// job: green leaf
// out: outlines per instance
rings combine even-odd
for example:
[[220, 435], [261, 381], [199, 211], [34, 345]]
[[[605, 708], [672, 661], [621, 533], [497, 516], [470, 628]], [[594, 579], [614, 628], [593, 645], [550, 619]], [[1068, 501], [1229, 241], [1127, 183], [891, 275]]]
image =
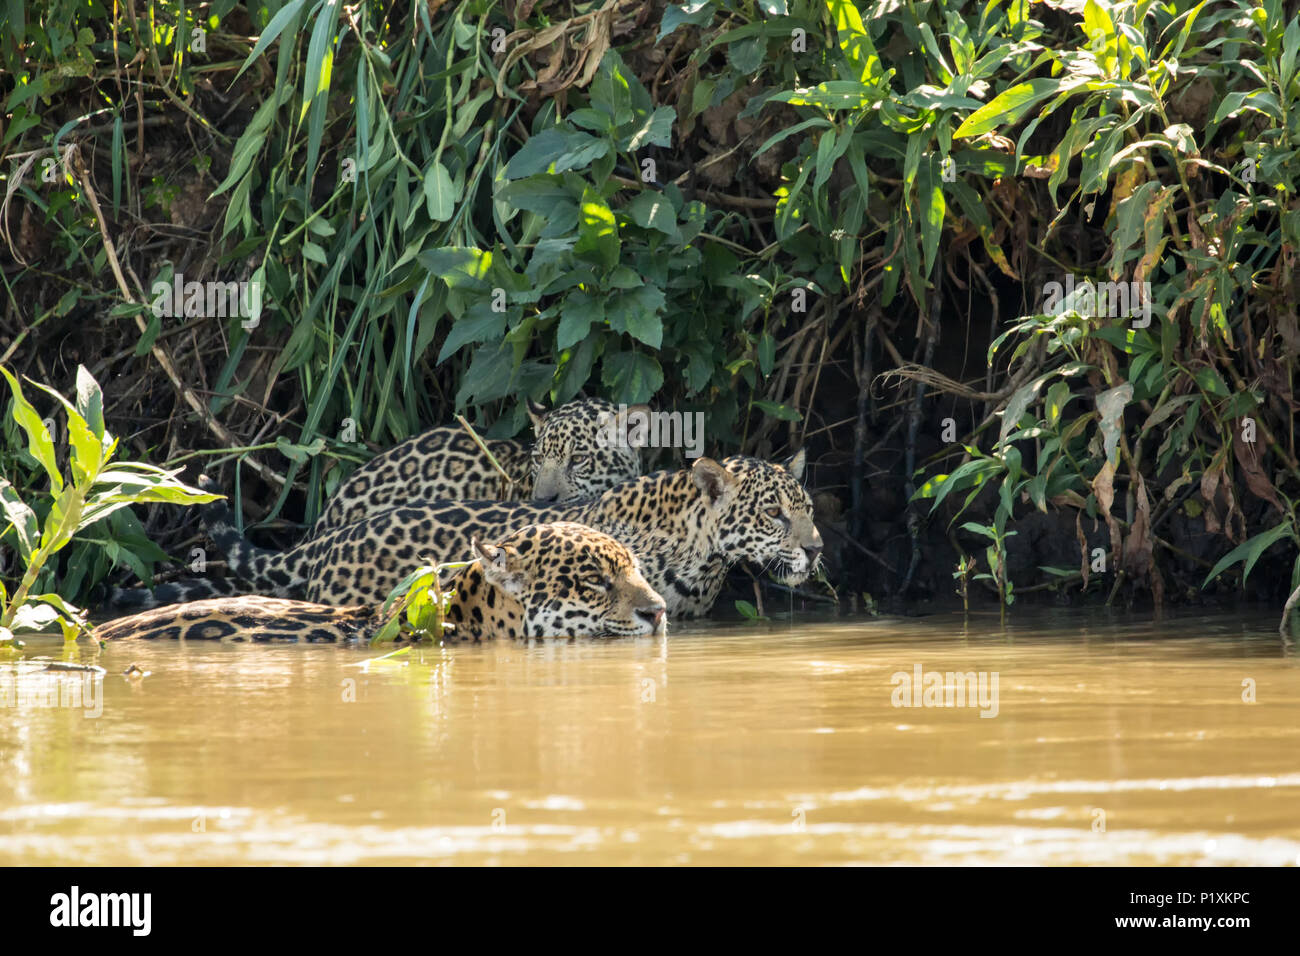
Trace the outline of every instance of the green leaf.
[[[212, 196], [219, 195], [237, 183], [241, 181], [262, 148], [271, 124], [279, 108], [289, 97], [292, 91], [287, 86], [262, 102], [251, 121], [236, 143], [232, 153], [228, 175], [224, 181], [213, 191]], [[302, 0], [295, 0], [295, 5], [301, 5]]]
[[[332, 79], [335, 26], [342, 7], [342, 0], [326, 0], [314, 10], [317, 14], [308, 45], [307, 60], [303, 76], [303, 90], [299, 121], [306, 117], [308, 109], [318, 102], [323, 104], [327, 98]], [[320, 138], [315, 129], [309, 132], [308, 169], [314, 168], [314, 158], [319, 147]]]
[[25, 604], [16, 610], [11, 625], [11, 630], [15, 633], [43, 632], [59, 620], [59, 614], [56, 608], [44, 603], [37, 603], [33, 602]]
[[991, 475], [1005, 471], [1004, 466], [1000, 459], [975, 458], [960, 466], [949, 475], [939, 475], [924, 485], [913, 495], [914, 499], [934, 496], [932, 512], [937, 509], [951, 492], [968, 487], [973, 487], [978, 490], [988, 479]]
[[69, 485], [56, 496], [46, 519], [41, 538], [40, 549], [48, 554], [59, 550], [68, 543], [81, 525], [84, 500], [80, 491], [75, 486]]
[[633, 109], [634, 87], [640, 101], [647, 102], [648, 98], [636, 77], [626, 66], [616, 51], [608, 50], [604, 56], [590, 88], [591, 105], [608, 117], [605, 129], [621, 127], [631, 122], [635, 115]]
[[634, 151], [647, 144], [655, 145], [667, 148], [672, 146], [672, 128], [676, 115], [675, 109], [669, 106], [660, 106], [629, 136], [624, 151]]
[[656, 42], [671, 34], [680, 26], [684, 24], [698, 26], [708, 23], [714, 17], [715, 7], [712, 0], [694, 0], [681, 5], [670, 5], [664, 10]]
[[547, 222], [546, 234], [553, 236], [567, 235], [577, 224], [578, 204], [567, 187], [545, 176], [536, 176], [502, 184], [496, 193], [496, 202], [535, 213]]
[[732, 42], [728, 47], [727, 54], [729, 63], [736, 72], [746, 77], [756, 73], [762, 64], [766, 53], [766, 38], [760, 35]]
[[437, 222], [444, 222], [451, 218], [455, 210], [455, 203], [459, 197], [453, 187], [451, 176], [443, 164], [435, 160], [426, 172], [423, 184], [423, 189], [430, 218]]
[[1209, 573], [1202, 584], [1202, 588], [1226, 569], [1241, 561], [1245, 561], [1242, 577], [1243, 585], [1258, 559], [1268, 548], [1278, 541], [1288, 536], [1295, 536], [1291, 520], [1287, 519], [1273, 528], [1249, 539], [1232, 550], [1219, 561]]
[[[93, 480], [104, 463], [106, 453], [113, 442], [110, 435], [105, 440], [97, 437], [75, 406], [55, 390], [45, 385], [38, 385], [64, 407], [72, 455], [70, 462], [75, 482], [82, 483], [88, 478]], [[90, 384], [95, 385], [94, 381], [90, 378]]]
[[556, 335], [556, 348], [561, 351], [570, 348], [586, 339], [594, 325], [603, 324], [605, 317], [605, 308], [600, 300], [581, 291], [569, 295], [565, 301]]
[[654, 229], [670, 237], [676, 237], [678, 233], [675, 210], [667, 198], [658, 192], [648, 190], [640, 193], [627, 205], [625, 211], [640, 228]]
[[615, 216], [604, 198], [595, 189], [585, 188], [579, 214], [579, 238], [574, 247], [574, 254], [588, 258], [608, 270], [618, 263], [621, 245]]
[[797, 422], [803, 420], [803, 416], [797, 410], [785, 405], [765, 400], [756, 400], [753, 401], [754, 407], [758, 408], [768, 415], [782, 421]]
[[10, 526], [14, 528], [17, 536], [20, 553], [25, 564], [29, 562], [40, 532], [37, 516], [34, 511], [21, 500], [13, 486], [7, 479], [0, 477], [0, 506]]
[[513, 346], [505, 342], [481, 346], [475, 353], [469, 369], [465, 375], [456, 396], [456, 403], [459, 408], [472, 403], [478, 404], [504, 397], [509, 392], [516, 366]]
[[1020, 120], [1033, 106], [1063, 89], [1063, 81], [1059, 79], [1038, 78], [1008, 88], [967, 117], [953, 134], [954, 139], [973, 138], [1000, 127], [1010, 127]]
[[620, 292], [609, 297], [606, 312], [611, 330], [618, 332], [625, 332], [654, 349], [661, 348], [663, 335], [663, 323], [660, 315], [667, 301], [663, 291], [653, 286], [644, 285], [636, 289]]
[[416, 259], [429, 273], [441, 279], [454, 289], [463, 285], [481, 287], [492, 266], [492, 253], [471, 247], [457, 246], [447, 246], [424, 250], [416, 255]]
[[300, 11], [306, 0], [291, 0], [272, 17], [267, 26], [262, 32], [256, 44], [234, 77], [236, 81], [242, 73], [259, 57], [280, 34], [288, 24]]
[[1043, 375], [1020, 387], [1011, 397], [1006, 408], [1001, 414], [1002, 419], [997, 445], [1002, 446], [1006, 441], [1007, 437], [1019, 424], [1021, 419], [1030, 405], [1036, 398], [1041, 386], [1049, 376]]
[[103, 405], [101, 389], [84, 365], [79, 365], [76, 377], [76, 400], [75, 407], [95, 436], [102, 439], [105, 435], [105, 424], [103, 416]]
[[775, 360], [775, 339], [770, 333], [764, 332], [757, 345], [757, 356], [761, 373], [765, 376], [771, 374]]
[[318, 437], [309, 444], [296, 444], [290, 442], [282, 435], [277, 437], [276, 444], [279, 451], [291, 460], [300, 463], [307, 461], [310, 457], [314, 457], [324, 450], [325, 444], [324, 439]]
[[505, 177], [512, 180], [547, 171], [560, 173], [570, 169], [585, 168], [594, 160], [605, 155], [610, 149], [610, 141], [584, 133], [551, 127], [528, 139], [520, 149], [512, 156], [505, 169]]
[[507, 317], [507, 312], [494, 312], [486, 301], [476, 305], [459, 318], [455, 319], [439, 354], [438, 363], [443, 362], [466, 344], [476, 342], [488, 342], [499, 341], [504, 335]]
[[1211, 366], [1204, 366], [1195, 373], [1194, 378], [1198, 385], [1209, 394], [1216, 397], [1226, 397], [1229, 393], [1226, 385], [1216, 369]]
[[1045, 401], [1045, 418], [1049, 428], [1055, 430], [1060, 420], [1063, 409], [1072, 396], [1068, 381], [1058, 381], [1049, 388]]
[[133, 354], [137, 357], [141, 357], [150, 352], [161, 330], [161, 319], [159, 315], [151, 311], [145, 328], [136, 343]]
[[41, 465], [49, 477], [53, 489], [57, 491], [63, 489], [63, 478], [56, 463], [53, 439], [46, 429], [43, 421], [32, 405], [28, 402], [23, 394], [18, 380], [4, 367], [0, 371], [8, 381], [13, 397], [13, 418], [26, 434], [28, 439], [28, 451]]
[[917, 184], [922, 232], [922, 244], [924, 259], [924, 277], [932, 275], [941, 236], [946, 209], [942, 178], [938, 168], [938, 158], [934, 153], [930, 153], [927, 161], [920, 166], [917, 177]]
[[[813, 117], [792, 126], [787, 127], [776, 133], [763, 143], [753, 155], [756, 157], [790, 136], [796, 135], [806, 129], [829, 129], [833, 125], [823, 117]], [[861, 157], [859, 150], [852, 154]]]
[[604, 356], [602, 363], [602, 382], [611, 389], [613, 401], [631, 405], [647, 402], [663, 385], [663, 373], [658, 361], [653, 357], [640, 352], [626, 351]]

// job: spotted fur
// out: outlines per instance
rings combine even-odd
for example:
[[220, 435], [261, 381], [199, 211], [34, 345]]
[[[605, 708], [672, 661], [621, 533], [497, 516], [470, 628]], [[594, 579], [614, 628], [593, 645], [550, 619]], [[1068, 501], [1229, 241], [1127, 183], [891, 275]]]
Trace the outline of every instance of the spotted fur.
[[92, 639], [111, 641], [127, 639], [280, 642], [340, 642], [368, 638], [381, 623], [376, 608], [369, 606], [331, 606], [253, 595], [209, 599], [186, 604], [172, 604], [113, 620], [95, 627]]
[[386, 450], [359, 468], [343, 482], [308, 535], [310, 539], [392, 507], [435, 500], [516, 500], [565, 501], [599, 494], [623, 480], [640, 474], [639, 453], [626, 444], [626, 419], [613, 404], [596, 398], [570, 402], [551, 411], [530, 400], [528, 408], [537, 438], [532, 448], [517, 440], [485, 440], [485, 444], [511, 479], [509, 487], [466, 430], [458, 426], [436, 427]]
[[[665, 601], [647, 584], [631, 551], [609, 536], [572, 522], [525, 526], [494, 545], [472, 540], [473, 563], [449, 573], [440, 585], [451, 592], [446, 619], [455, 626], [448, 639], [462, 641], [551, 637], [615, 637], [666, 633]], [[210, 640], [266, 642], [342, 642], [368, 639], [383, 623], [377, 606], [335, 606], [253, 595], [167, 605], [97, 626], [92, 635], [96, 640]]]
[[471, 541], [475, 562], [455, 573], [447, 585], [455, 590], [446, 618], [455, 626], [455, 638], [464, 641], [497, 638], [533, 638], [563, 636], [600, 637], [663, 634], [666, 629], [666, 604], [647, 583], [632, 552], [613, 538], [580, 524], [557, 522], [526, 527], [505, 537], [498, 547]]
[[[578, 522], [611, 535], [635, 551], [649, 585], [664, 597], [670, 616], [690, 616], [708, 613], [719, 594], [727, 570], [738, 561], [749, 561], [768, 569], [783, 583], [798, 584], [809, 576], [822, 550], [822, 539], [813, 522], [811, 499], [800, 483], [805, 457], [801, 452], [783, 466], [737, 455], [720, 463], [700, 457], [690, 469], [652, 474], [624, 482], [595, 499], [559, 505], [491, 501], [439, 502], [389, 509], [281, 553], [253, 547], [235, 531], [223, 502], [206, 506], [209, 534], [227, 557], [228, 569], [252, 591], [328, 604], [370, 603], [382, 600], [413, 568], [421, 564], [468, 560], [472, 555], [472, 539], [497, 540], [526, 525], [559, 521]], [[193, 600], [213, 594], [213, 582], [202, 580], [159, 585], [151, 599], [146, 591], [116, 591], [115, 603], [142, 606], [149, 602]]]

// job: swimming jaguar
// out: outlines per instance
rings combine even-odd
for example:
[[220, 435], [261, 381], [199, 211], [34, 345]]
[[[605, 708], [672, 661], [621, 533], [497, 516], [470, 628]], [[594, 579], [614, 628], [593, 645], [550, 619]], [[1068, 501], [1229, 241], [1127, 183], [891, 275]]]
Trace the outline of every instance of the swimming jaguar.
[[[666, 633], [666, 603], [647, 583], [632, 552], [612, 537], [582, 525], [560, 522], [528, 526], [511, 533], [495, 544], [471, 541], [472, 564], [447, 572], [438, 584], [443, 592], [451, 591], [445, 619], [454, 626], [447, 639], [462, 642], [495, 639], [558, 637], [616, 637]], [[385, 622], [378, 604], [343, 607], [249, 594], [168, 605], [98, 625], [91, 637], [109, 642], [125, 639], [340, 642], [369, 639]]]
[[142, 606], [248, 591], [333, 605], [380, 602], [415, 566], [463, 560], [470, 556], [472, 539], [494, 540], [525, 525], [557, 521], [578, 522], [613, 536], [633, 550], [651, 587], [664, 597], [670, 617], [707, 614], [718, 597], [727, 570], [738, 561], [748, 561], [768, 569], [784, 584], [801, 584], [815, 568], [824, 544], [814, 523], [812, 500], [800, 483], [806, 459], [802, 451], [782, 465], [737, 455], [718, 463], [702, 456], [689, 469], [661, 472], [623, 482], [594, 499], [564, 504], [486, 501], [438, 502], [391, 508], [280, 553], [252, 546], [234, 529], [224, 500], [205, 506], [209, 536], [226, 555], [229, 571], [239, 579], [194, 579], [159, 585], [152, 594], [141, 589], [114, 591], [113, 602], [119, 606]]

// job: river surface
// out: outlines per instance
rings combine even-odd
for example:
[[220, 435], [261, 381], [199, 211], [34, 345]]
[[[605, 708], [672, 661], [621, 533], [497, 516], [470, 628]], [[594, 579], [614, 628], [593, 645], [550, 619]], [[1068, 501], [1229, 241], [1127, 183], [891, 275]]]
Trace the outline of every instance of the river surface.
[[[1275, 632], [1276, 612], [1164, 618], [1024, 609], [1004, 630], [993, 615], [938, 614], [916, 619], [816, 619], [678, 627], [668, 638], [413, 649], [404, 661], [366, 664], [383, 650], [335, 646], [125, 642], [79, 656], [108, 670], [101, 680], [0, 667], [0, 864], [1265, 864], [1300, 864], [1300, 653]], [[60, 642], [31, 641], [26, 653], [63, 656]], [[36, 690], [61, 685], [62, 707]], [[150, 675], [128, 680], [121, 672], [133, 662]]]

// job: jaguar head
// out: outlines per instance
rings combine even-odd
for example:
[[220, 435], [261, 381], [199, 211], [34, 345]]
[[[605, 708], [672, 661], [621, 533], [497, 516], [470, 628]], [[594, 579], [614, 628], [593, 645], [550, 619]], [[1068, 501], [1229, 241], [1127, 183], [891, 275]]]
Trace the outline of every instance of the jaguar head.
[[486, 580], [522, 607], [521, 637], [616, 637], [666, 633], [666, 606], [662, 597], [645, 581], [634, 553], [611, 536], [576, 523], [559, 522], [523, 528], [494, 545], [473, 541], [473, 551]]
[[621, 407], [600, 399], [580, 399], [548, 411], [544, 406], [529, 399], [528, 408], [536, 436], [532, 452], [533, 499], [542, 502], [560, 502], [598, 495], [623, 481], [641, 474], [639, 449], [629, 442], [629, 417], [649, 411], [646, 406]]
[[735, 496], [722, 523], [721, 538], [723, 551], [732, 557], [749, 561], [769, 570], [779, 582], [789, 585], [797, 585], [807, 579], [815, 568], [823, 549], [823, 540], [814, 523], [812, 499], [801, 483], [806, 465], [806, 453], [801, 450], [785, 462], [777, 464], [745, 456], [731, 456], [721, 463], [738, 481]]

